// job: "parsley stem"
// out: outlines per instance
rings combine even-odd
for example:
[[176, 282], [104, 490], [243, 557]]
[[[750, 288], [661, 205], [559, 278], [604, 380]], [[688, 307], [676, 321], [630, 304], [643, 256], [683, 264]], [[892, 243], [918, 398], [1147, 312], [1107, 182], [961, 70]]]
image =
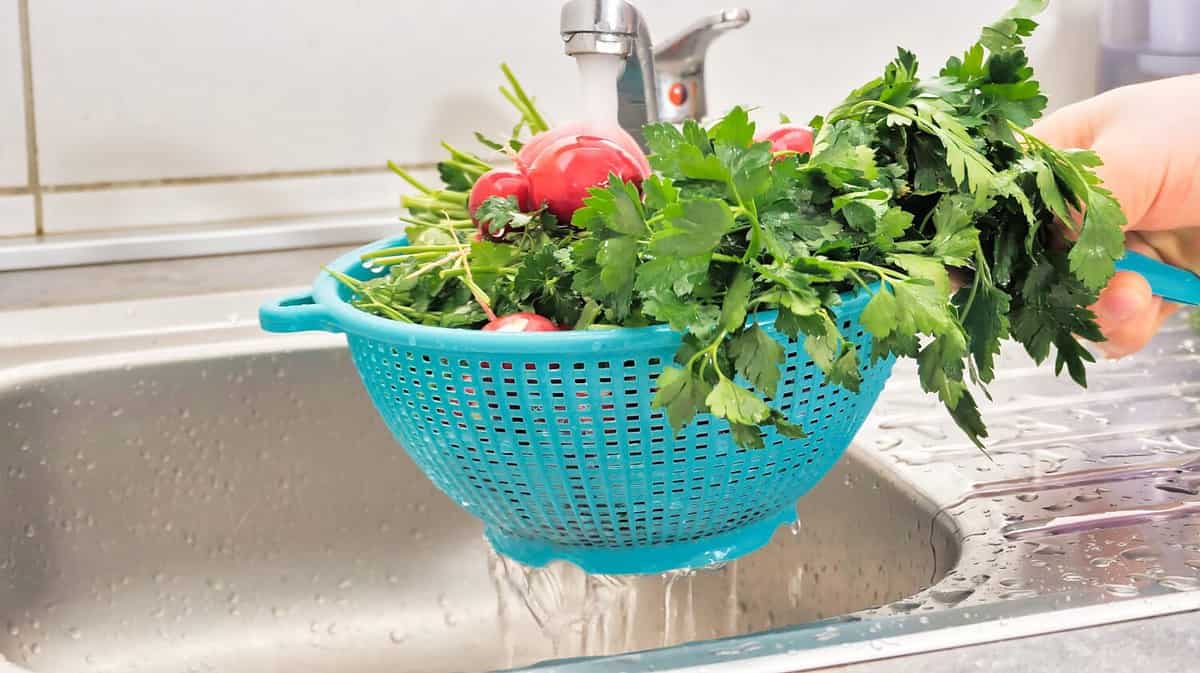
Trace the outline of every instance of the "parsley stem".
[[[849, 274], [852, 279], [865, 291], [874, 294], [870, 287], [862, 278], [859, 274], [853, 271], [850, 271]], [[883, 281], [881, 278], [881, 290], [882, 292]]]
[[898, 272], [882, 267], [877, 266], [866, 262], [826, 260], [827, 262], [842, 266], [849, 269], [856, 269], [871, 272], [881, 277], [896, 280], [904, 280], [906, 277]]
[[589, 299], [581, 311], [580, 316], [573, 327], [576, 330], [588, 329], [592, 327], [596, 319], [600, 316], [602, 309], [593, 299]]
[[738, 206], [731, 209], [735, 214], [742, 214], [749, 219], [751, 226], [751, 233], [746, 252], [741, 261], [747, 263], [757, 258], [762, 248], [761, 237], [761, 225], [753, 201], [747, 208], [736, 188], [731, 181], [730, 186]]
[[425, 246], [415, 245], [417, 246], [401, 246], [386, 248], [365, 253], [360, 258], [365, 261], [375, 259], [384, 258], [415, 253], [441, 252], [443, 253], [450, 252], [459, 249], [459, 246], [452, 245], [434, 246], [425, 245]]
[[460, 205], [435, 198], [420, 196], [403, 196], [400, 203], [404, 208], [430, 211], [446, 215], [446, 219], [467, 219], [468, 213], [464, 204]]
[[517, 271], [517, 267], [481, 267], [483, 266], [470, 269], [462, 268], [458, 268], [446, 269], [438, 273], [440, 278], [464, 277], [473, 273], [478, 274], [511, 274]]
[[372, 260], [373, 265], [383, 267], [394, 265], [406, 261], [424, 261], [436, 259], [446, 256], [448, 251], [443, 250], [441, 251], [433, 251], [413, 253], [409, 253], [388, 257], [380, 257]]
[[476, 179], [486, 173], [488, 169], [481, 168], [473, 163], [452, 159], [445, 160], [439, 163], [459, 169], [472, 178]]
[[416, 189], [425, 194], [430, 194], [433, 190], [419, 181], [408, 172], [400, 167], [392, 161], [388, 159], [387, 165], [390, 170], [403, 179]]
[[710, 256], [713, 261], [739, 264], [744, 263], [742, 259], [733, 256], [720, 253], [714, 253]]
[[430, 220], [413, 218], [400, 216], [399, 221], [421, 226], [441, 228], [443, 229], [447, 226], [454, 228], [469, 229], [475, 229], [476, 225], [469, 219], [436, 219]]
[[718, 335], [708, 346], [692, 355], [689, 359], [685, 366], [690, 370], [697, 359], [704, 355], [706, 362], [704, 364], [707, 368], [707, 361], [715, 357], [716, 350], [724, 340], [727, 334], [726, 330], [722, 330]]
[[447, 203], [463, 206], [465, 207], [469, 199], [469, 195], [465, 192], [461, 192], [445, 190], [434, 192], [433, 196], [436, 200]]
[[[518, 108], [525, 116], [531, 132], [535, 134], [549, 130], [549, 126], [545, 120], [538, 111], [532, 100], [526, 93], [506, 63], [501, 63], [501, 69], [505, 77], [512, 88], [512, 94], [519, 103]], [[511, 94], [505, 93], [507, 98]]]
[[970, 292], [961, 312], [962, 317], [968, 315], [970, 312], [978, 292], [981, 283], [985, 281], [990, 285], [994, 285], [989, 267], [985, 256], [981, 244], [977, 242], [975, 254], [977, 268]]
[[448, 142], [442, 141], [441, 146], [449, 152], [453, 158], [461, 162], [471, 164], [485, 172], [492, 169], [492, 166], [477, 156], [459, 149], [449, 144]]

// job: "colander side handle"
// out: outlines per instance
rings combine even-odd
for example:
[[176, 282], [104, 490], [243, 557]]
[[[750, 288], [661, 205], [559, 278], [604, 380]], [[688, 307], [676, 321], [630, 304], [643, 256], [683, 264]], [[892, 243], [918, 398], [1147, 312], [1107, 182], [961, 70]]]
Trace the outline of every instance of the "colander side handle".
[[1143, 276], [1150, 285], [1154, 294], [1172, 302], [1193, 305], [1200, 305], [1200, 277], [1186, 270], [1169, 265], [1132, 251], [1127, 251], [1125, 257], [1117, 262], [1117, 270], [1135, 272]]
[[309, 290], [296, 294], [285, 296], [262, 305], [259, 310], [260, 325], [265, 331], [279, 333], [289, 333], [311, 331], [323, 331], [336, 333], [341, 331], [323, 306], [317, 304]]

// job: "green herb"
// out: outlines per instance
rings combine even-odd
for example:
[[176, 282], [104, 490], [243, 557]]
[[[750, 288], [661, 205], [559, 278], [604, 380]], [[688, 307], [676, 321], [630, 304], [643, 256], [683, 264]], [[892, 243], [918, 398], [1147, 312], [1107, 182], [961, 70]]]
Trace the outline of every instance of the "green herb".
[[[683, 334], [683, 347], [660, 376], [655, 401], [677, 430], [702, 412], [726, 419], [739, 446], [762, 447], [766, 429], [797, 438], [805, 430], [772, 408], [787, 350], [755, 317], [762, 311], [779, 311], [773, 327], [787, 339], [803, 339], [805, 351], [832, 384], [856, 392], [871, 361], [894, 355], [916, 359], [921, 387], [938, 397], [969, 438], [981, 446], [987, 433], [974, 396], [996, 377], [995, 360], [1003, 340], [1017, 339], [1039, 363], [1050, 357], [1083, 386], [1090, 355], [1076, 339], [1103, 340], [1088, 307], [1113, 273], [1123, 247], [1121, 210], [1093, 171], [1100, 161], [1094, 153], [1055, 149], [1025, 131], [1047, 106], [1023, 47], [1046, 0], [1023, 0], [960, 57], [951, 58], [936, 76], [921, 77], [916, 55], [902, 49], [880, 76], [855, 90], [828, 115], [814, 119], [815, 143], [809, 156], [773, 155], [769, 143], [754, 143], [755, 125], [739, 106], [711, 126], [652, 124], [644, 129], [654, 173], [638, 188], [614, 178], [593, 190], [568, 227], [538, 213], [520, 213], [513, 200], [492, 199], [476, 214], [492, 234], [506, 232], [503, 243], [468, 242], [464, 191], [487, 162], [452, 148], [441, 175], [448, 189], [430, 190], [398, 171], [422, 193], [405, 200], [410, 246], [371, 254], [390, 274], [368, 283], [347, 279], [359, 307], [385, 317], [431, 325], [476, 327], [494, 313], [531, 310], [560, 323], [586, 328], [666, 323]], [[835, 311], [844, 293], [870, 293], [861, 321], [871, 338], [870, 359], [840, 327]], [[535, 132], [548, 126], [506, 67], [509, 88], [502, 89], [522, 117], [519, 126]], [[520, 146], [516, 134], [507, 144], [480, 139], [491, 149]], [[949, 272], [968, 281], [956, 290]]]

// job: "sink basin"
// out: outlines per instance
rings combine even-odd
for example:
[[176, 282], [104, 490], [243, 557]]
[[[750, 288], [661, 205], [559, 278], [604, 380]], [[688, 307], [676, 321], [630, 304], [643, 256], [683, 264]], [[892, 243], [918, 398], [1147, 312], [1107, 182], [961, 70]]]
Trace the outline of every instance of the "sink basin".
[[[276, 671], [389, 673], [520, 669], [529, 673], [790, 673], [802, 671], [963, 670], [935, 651], [994, 662], [1005, 641], [1017, 641], [1022, 659], [1054, 666], [1050, 633], [1089, 628], [1084, 637], [1109, 645], [1121, 621], [1142, 620], [1156, 633], [1200, 620], [1200, 336], [1182, 319], [1171, 321], [1143, 356], [1091, 366], [1087, 391], [1032, 364], [1019, 347], [1005, 346], [983, 412], [991, 431], [987, 456], [966, 441], [937, 403], [920, 392], [914, 365], [902, 362], [839, 468], [799, 503], [800, 529], [780, 531], [766, 549], [719, 569], [670, 576], [588, 577], [569, 566], [527, 569], [491, 555], [478, 524], [425, 481], [384, 429], [364, 395], [340, 338], [328, 335], [264, 336], [254, 309], [292, 287], [214, 293], [203, 285], [230, 263], [210, 257], [175, 287], [139, 285], [151, 294], [115, 303], [0, 310], [0, 494], [5, 545], [0, 564], [0, 673]], [[121, 295], [130, 271], [114, 265], [80, 274], [97, 294]], [[1187, 670], [1195, 654], [1178, 646], [1156, 670]], [[30, 287], [68, 287], [58, 271], [24, 277]], [[178, 297], [180, 285], [201, 293]]]
[[34, 671], [251, 672], [265, 671], [426, 673], [495, 670], [559, 658], [614, 654], [769, 630], [858, 612], [915, 595], [941, 578], [959, 556], [953, 522], [864, 451], [852, 449], [831, 476], [799, 503], [800, 528], [780, 531], [766, 549], [722, 568], [668, 577], [587, 577], [569, 565], [530, 570], [491, 555], [478, 523], [432, 487], [376, 418], [344, 349], [333, 342], [280, 349], [278, 340], [269, 349], [231, 345], [196, 351], [136, 352], [70, 360], [0, 379], [0, 498], [5, 551], [0, 563], [0, 654]]

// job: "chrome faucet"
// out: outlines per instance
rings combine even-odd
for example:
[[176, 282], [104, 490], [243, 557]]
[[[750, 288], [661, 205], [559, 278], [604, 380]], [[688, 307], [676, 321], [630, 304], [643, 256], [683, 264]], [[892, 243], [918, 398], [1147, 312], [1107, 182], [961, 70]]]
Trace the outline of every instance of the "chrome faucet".
[[642, 143], [641, 128], [647, 123], [658, 121], [680, 122], [689, 119], [700, 119], [707, 113], [704, 74], [705, 57], [709, 44], [722, 33], [745, 25], [751, 19], [747, 9], [729, 9], [701, 19], [657, 48], [652, 43], [648, 27], [640, 12], [626, 0], [569, 0], [562, 7], [560, 28], [566, 54], [573, 57], [583, 54], [611, 54], [625, 59], [625, 66], [616, 84], [618, 95], [618, 123]]

